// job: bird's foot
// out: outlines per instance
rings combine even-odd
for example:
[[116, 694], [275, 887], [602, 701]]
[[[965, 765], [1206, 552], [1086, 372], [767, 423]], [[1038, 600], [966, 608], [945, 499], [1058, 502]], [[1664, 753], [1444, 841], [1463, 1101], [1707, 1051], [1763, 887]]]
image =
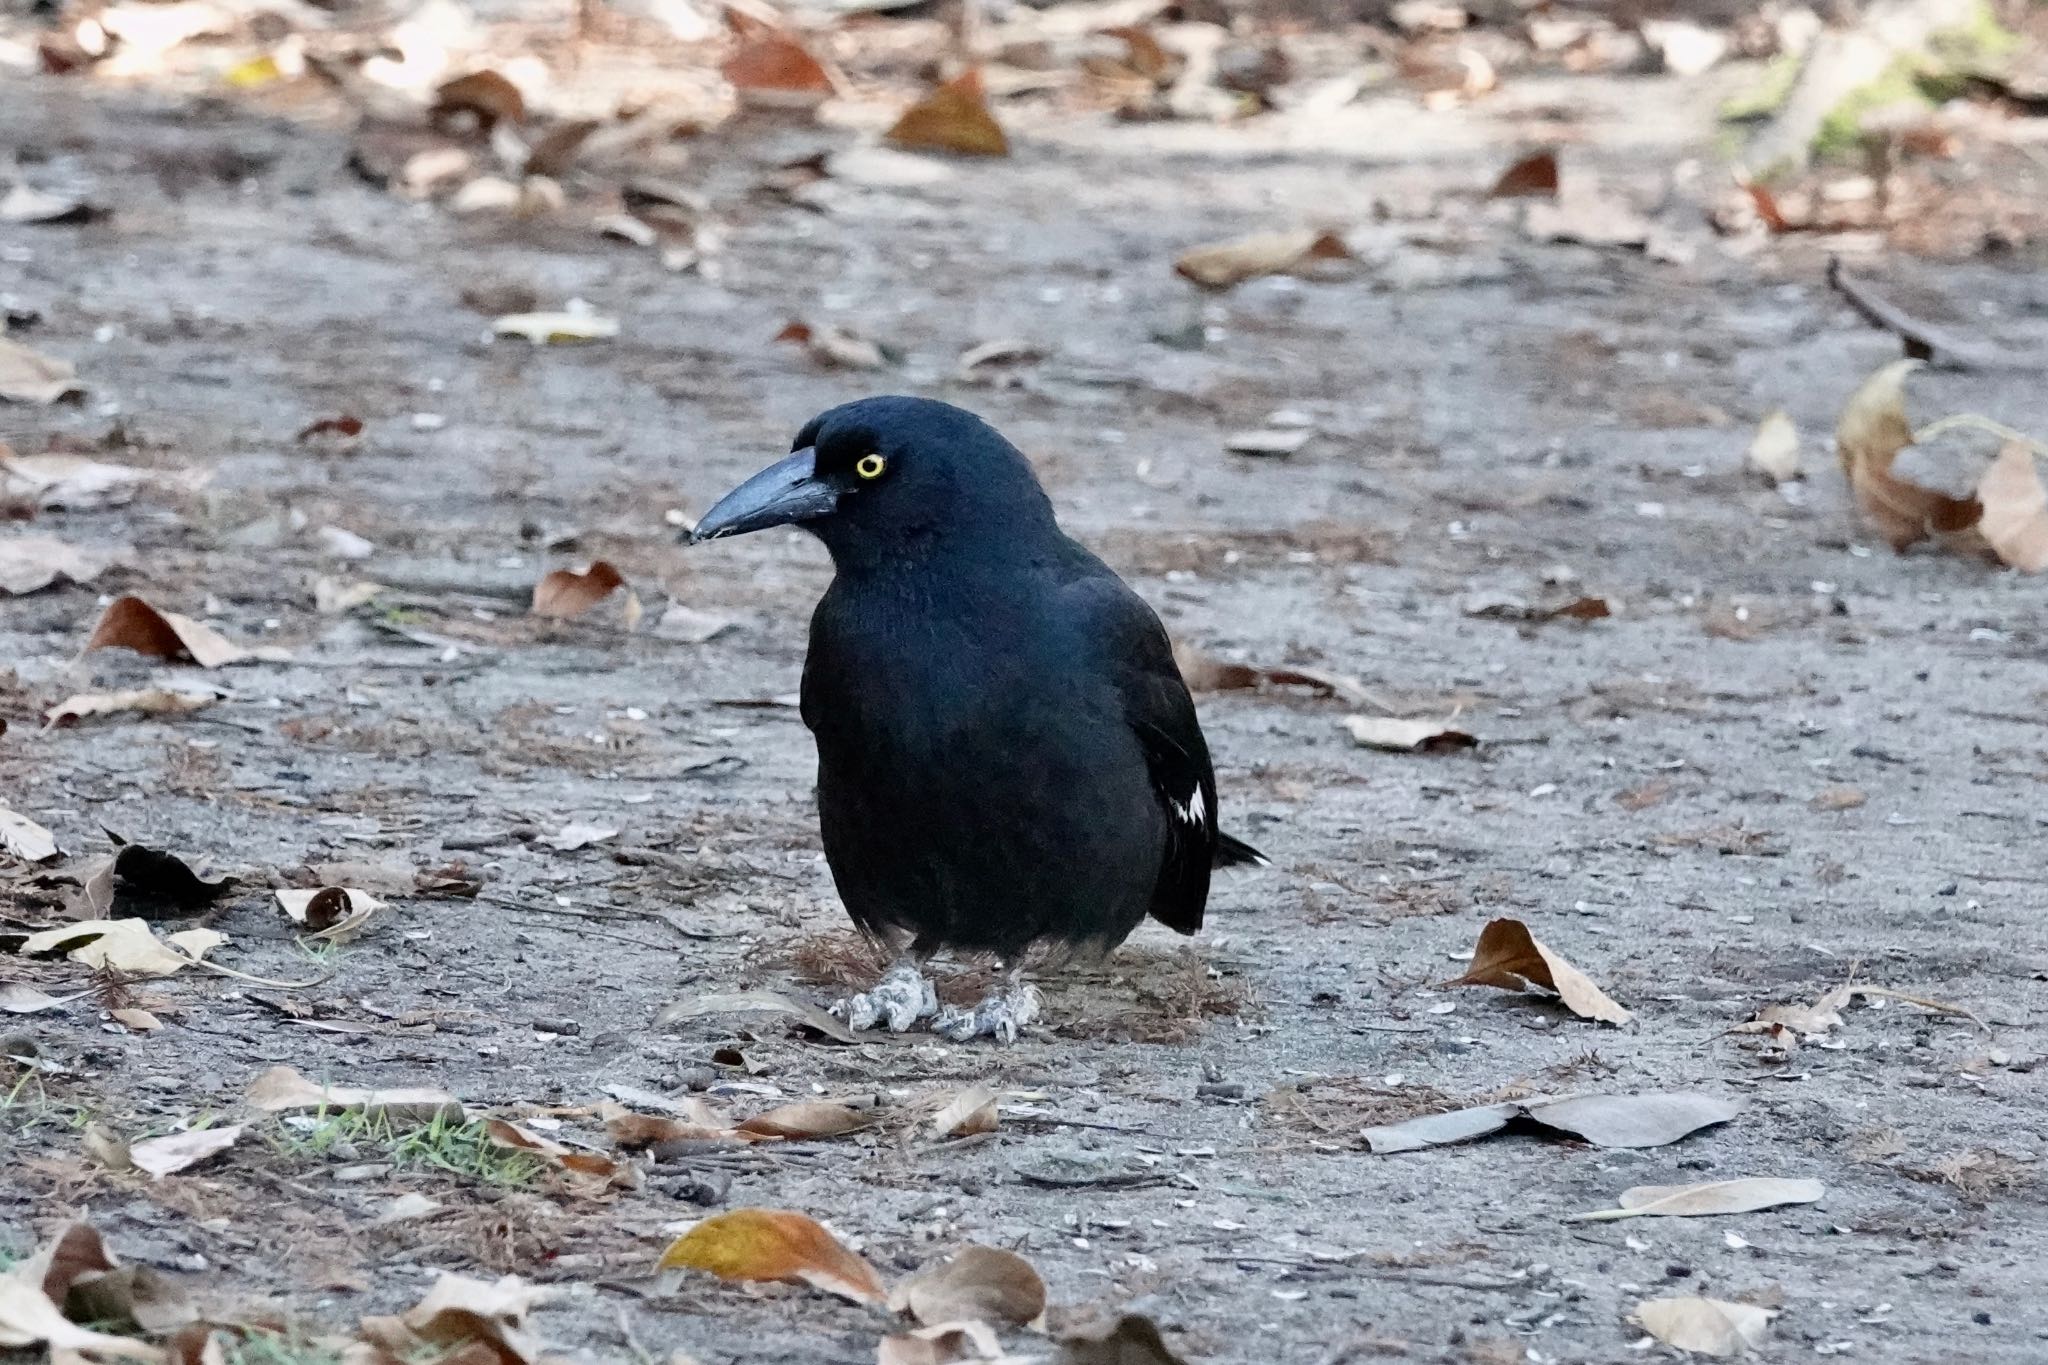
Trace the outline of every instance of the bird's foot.
[[1036, 987], [1020, 978], [1012, 978], [1005, 986], [993, 991], [971, 1010], [948, 1006], [938, 1012], [932, 1023], [933, 1032], [958, 1042], [965, 1042], [977, 1037], [991, 1037], [1006, 1045], [1014, 1043], [1024, 1027], [1038, 1018], [1041, 1012], [1041, 1001]]
[[833, 1004], [829, 1010], [856, 1032], [867, 1030], [882, 1021], [891, 1032], [905, 1032], [920, 1020], [938, 1014], [939, 1007], [933, 983], [924, 976], [916, 960], [905, 958], [896, 961], [871, 990], [850, 996]]

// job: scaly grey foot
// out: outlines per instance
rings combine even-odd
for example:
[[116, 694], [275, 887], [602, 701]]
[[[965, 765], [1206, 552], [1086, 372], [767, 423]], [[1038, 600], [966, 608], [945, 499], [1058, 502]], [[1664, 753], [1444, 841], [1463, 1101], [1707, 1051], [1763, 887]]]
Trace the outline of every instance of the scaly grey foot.
[[829, 1011], [842, 1019], [856, 1032], [869, 1029], [883, 1021], [891, 1032], [904, 1032], [921, 1020], [935, 1015], [939, 1008], [934, 986], [923, 974], [917, 961], [907, 956], [897, 959], [874, 987], [868, 991], [850, 996], [833, 1004]]
[[949, 1007], [939, 1011], [932, 1024], [932, 1031], [955, 1041], [964, 1042], [977, 1037], [991, 1037], [1006, 1045], [1014, 1043], [1025, 1026], [1040, 1017], [1041, 1003], [1037, 988], [1013, 972], [1006, 984], [997, 988], [971, 1010]]

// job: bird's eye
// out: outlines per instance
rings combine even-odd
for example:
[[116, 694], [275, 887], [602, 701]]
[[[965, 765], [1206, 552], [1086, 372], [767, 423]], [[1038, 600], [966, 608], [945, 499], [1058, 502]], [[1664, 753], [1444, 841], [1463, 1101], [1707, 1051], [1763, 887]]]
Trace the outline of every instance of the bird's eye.
[[886, 467], [886, 459], [878, 453], [869, 453], [858, 460], [855, 465], [855, 471], [859, 477], [865, 480], [872, 480], [880, 477]]

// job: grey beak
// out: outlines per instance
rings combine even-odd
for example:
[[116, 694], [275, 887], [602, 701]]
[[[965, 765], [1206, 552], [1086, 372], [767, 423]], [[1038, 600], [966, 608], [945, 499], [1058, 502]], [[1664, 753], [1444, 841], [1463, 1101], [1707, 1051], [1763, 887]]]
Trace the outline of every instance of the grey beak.
[[837, 508], [842, 490], [816, 476], [814, 451], [807, 447], [760, 471], [727, 494], [703, 516], [685, 539], [691, 544], [783, 525], [797, 524], [829, 514]]

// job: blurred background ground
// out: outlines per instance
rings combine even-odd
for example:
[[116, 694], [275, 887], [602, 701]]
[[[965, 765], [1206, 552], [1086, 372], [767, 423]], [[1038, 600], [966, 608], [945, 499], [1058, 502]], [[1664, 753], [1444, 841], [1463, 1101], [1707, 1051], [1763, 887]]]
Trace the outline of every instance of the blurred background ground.
[[[74, 1218], [178, 1285], [179, 1317], [299, 1326], [300, 1340], [221, 1338], [312, 1359], [449, 1271], [550, 1285], [534, 1329], [558, 1353], [593, 1359], [869, 1361], [888, 1321], [814, 1292], [649, 1279], [663, 1244], [706, 1212], [758, 1204], [821, 1217], [893, 1279], [971, 1241], [1019, 1250], [1051, 1285], [1055, 1329], [1112, 1307], [1148, 1314], [1189, 1361], [1633, 1361], [1645, 1299], [1696, 1294], [1777, 1311], [1764, 1356], [2033, 1362], [2042, 1356], [2043, 808], [2048, 748], [2041, 581], [1944, 538], [1897, 556], [1854, 506], [1831, 442], [1847, 398], [1915, 334], [1914, 421], [1960, 411], [2048, 435], [2048, 123], [2039, 8], [1102, 3], [958, 10], [494, 4], [123, 3], [9, 6], [0, 31], [0, 285], [8, 526], [0, 529], [0, 802], [56, 844], [11, 828], [0, 876], [0, 989], [8, 992], [0, 1257], [24, 1256]], [[982, 411], [1035, 458], [1062, 513], [1209, 660], [1344, 674], [1348, 697], [1282, 684], [1202, 695], [1227, 821], [1278, 866], [1224, 879], [1193, 946], [1152, 927], [1102, 968], [1050, 979], [1048, 1026], [1009, 1051], [886, 1038], [843, 1047], [772, 1013], [653, 1023], [671, 1002], [754, 988], [824, 1001], [864, 970], [816, 851], [809, 740], [789, 706], [825, 557], [797, 535], [683, 550], [676, 531], [826, 405], [878, 389], [929, 393]], [[572, 1145], [611, 1153], [599, 1104], [705, 1101], [727, 1115], [832, 1097], [876, 1121], [841, 1137], [634, 1154], [602, 1192], [487, 1145], [246, 1116], [249, 1082], [277, 1064], [332, 1085], [433, 1086]], [[1566, 1090], [1695, 1090], [1744, 1103], [1734, 1122], [1643, 1152], [1523, 1135], [1398, 1156], [1367, 1153], [1362, 1128], [1463, 1103]], [[1636, 1014], [1617, 1030], [1513, 993], [1444, 989], [1490, 918], [1520, 918]], [[210, 957], [261, 982], [185, 970], [157, 979], [26, 950], [27, 933], [98, 913], [227, 935]], [[1723, 1219], [1562, 1223], [1629, 1188], [1740, 1176], [1819, 1179], [1820, 1203]], [[118, 595], [210, 624], [243, 657], [209, 668], [82, 646]], [[887, 140], [899, 115], [973, 62], [1008, 154], [969, 157]], [[1854, 978], [1970, 1014], [1873, 996], [1805, 1044], [1726, 1030]], [[350, 944], [302, 944], [273, 892], [352, 886], [390, 903]], [[160, 1180], [122, 1169], [109, 1143], [247, 1121], [234, 1148]], [[1446, 720], [1479, 747], [1399, 755], [1353, 745], [1346, 714]], [[160, 865], [94, 888], [118, 835], [236, 880], [181, 901]], [[1798, 128], [1791, 93], [1888, 33], [1874, 79]], [[1000, 1094], [995, 1133], [938, 1142], [919, 1108], [981, 1083]], [[1899, 467], [1965, 489], [1985, 450], [1932, 441]], [[598, 561], [625, 581], [553, 580], [565, 619], [530, 612], [542, 575]], [[1796, 477], [1762, 475], [1751, 452], [1766, 421]], [[925, 120], [939, 142], [989, 138], [974, 116]]]

